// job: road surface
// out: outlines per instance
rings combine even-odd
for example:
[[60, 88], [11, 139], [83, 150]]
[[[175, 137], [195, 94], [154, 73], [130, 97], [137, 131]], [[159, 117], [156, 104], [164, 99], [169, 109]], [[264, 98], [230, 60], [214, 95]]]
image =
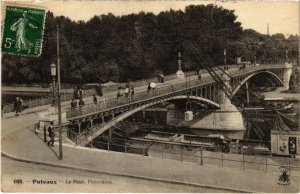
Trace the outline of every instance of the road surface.
[[[2, 192], [78, 192], [119, 192], [117, 193], [126, 192], [158, 192], [163, 193], [167, 192], [176, 193], [185, 193], [189, 192], [198, 193], [207, 192], [211, 193], [216, 192], [226, 192], [222, 190], [211, 189], [189, 186], [178, 184], [163, 183], [155, 181], [151, 181], [125, 177], [113, 176], [109, 175], [85, 172], [74, 170], [27, 163], [16, 161], [2, 156], [2, 166], [6, 166], [2, 170]], [[18, 180], [22, 180], [22, 184], [17, 184]], [[40, 184], [42, 180], [45, 184]], [[13, 183], [15, 179], [17, 183]]]

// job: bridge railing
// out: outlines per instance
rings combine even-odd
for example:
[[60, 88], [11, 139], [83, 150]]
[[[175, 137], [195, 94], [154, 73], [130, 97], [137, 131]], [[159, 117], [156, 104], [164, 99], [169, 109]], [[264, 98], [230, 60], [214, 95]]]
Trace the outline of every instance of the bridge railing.
[[[48, 105], [52, 103], [52, 94], [50, 91], [49, 96], [40, 97], [35, 99], [25, 100], [24, 101], [24, 108], [32, 108], [40, 106]], [[157, 77], [153, 77], [155, 78], [144, 79], [131, 82], [129, 83], [135, 87], [146, 85], [151, 82], [156, 82], [158, 81]], [[2, 114], [4, 114], [15, 111], [14, 110], [14, 103], [7, 103], [2, 106]], [[108, 92], [115, 91], [120, 87], [124, 87], [125, 83], [120, 83], [107, 87], [103, 87], [103, 92]], [[61, 102], [69, 101], [73, 99], [73, 93], [66, 93], [66, 92], [61, 94]], [[88, 97], [93, 95], [96, 94], [96, 91], [92, 89], [93, 90], [86, 90], [85, 89], [83, 97]], [[165, 75], [165, 81], [176, 79], [176, 74]], [[194, 75], [194, 71], [189, 71], [191, 72], [185, 72], [186, 76], [190, 76]]]
[[134, 104], [134, 103], [142, 101], [159, 96], [169, 94], [180, 91], [184, 90], [197, 86], [202, 83], [206, 83], [210, 81], [212, 82], [213, 81], [211, 77], [205, 77], [200, 80], [186, 80], [183, 82], [170, 85], [166, 85], [156, 89], [153, 89], [146, 91], [136, 93], [134, 96], [122, 97], [116, 98], [118, 97], [113, 97], [109, 99], [105, 99], [105, 101], [101, 101], [97, 104], [90, 103], [90, 104], [85, 105], [82, 107], [75, 109], [67, 109], [67, 116], [68, 118], [72, 118], [92, 113], [102, 111], [104, 111], [111, 108], [115, 108], [122, 105], [128, 104]]
[[[50, 97], [43, 97], [35, 99], [29, 100], [24, 101], [24, 106], [28, 108], [32, 108], [51, 104], [52, 100], [52, 97], [48, 96]], [[116, 105], [115, 100], [116, 102], [115, 98], [111, 98], [113, 99], [107, 99], [103, 102], [101, 101], [98, 106], [96, 106], [92, 104], [87, 105], [84, 107], [89, 107], [93, 110], [90, 111], [85, 111], [84, 109], [82, 113], [86, 113], [90, 112], [94, 110], [99, 111]], [[237, 76], [241, 74], [245, 74], [245, 72], [249, 72], [253, 71], [253, 68], [257, 69], [272, 68], [277, 68], [283, 65], [265, 64], [261, 66], [256, 66], [252, 68], [248, 68], [248, 67], [242, 71], [241, 70], [237, 70], [231, 71], [231, 74]], [[158, 79], [156, 78], [149, 78], [151, 79], [140, 80], [130, 83], [135, 87], [142, 86], [147, 84], [152, 81], [156, 81]], [[14, 111], [14, 105], [13, 103], [9, 103], [2, 106], [2, 114], [8, 113]], [[70, 93], [62, 93], [61, 96], [61, 101], [63, 102], [72, 100], [74, 94]], [[177, 90], [186, 87], [186, 82], [182, 83], [184, 84], [174, 84], [172, 90]], [[86, 90], [84, 93], [84, 97], [90, 96], [96, 93], [95, 92], [94, 90]], [[165, 81], [169, 80], [176, 79], [176, 74], [165, 75]], [[112, 86], [109, 90], [114, 91], [116, 91], [118, 86], [124, 85], [124, 83], [123, 83], [119, 85]], [[195, 75], [195, 71], [191, 71], [189, 72], [185, 72], [186, 76], [191, 76]], [[144, 97], [149, 97], [149, 95], [140, 96], [144, 93], [139, 94], [138, 92], [135, 96], [135, 99], [138, 95], [141, 100]], [[238, 68], [239, 66], [240, 65], [235, 66], [231, 64], [230, 68]], [[194, 81], [187, 81], [188, 85], [193, 86], [189, 84]], [[120, 100], [119, 104], [125, 104], [121, 102], [123, 100]], [[161, 93], [160, 89], [156, 89], [158, 90], [156, 91]], [[134, 100], [130, 100], [126, 102], [133, 102]], [[202, 72], [203, 74], [207, 71], [203, 70]], [[201, 79], [204, 81], [204, 78]], [[79, 114], [74, 114], [77, 115], [81, 115]], [[83, 108], [86, 109], [88, 108]]]
[[[143, 86], [149, 84], [151, 82], [158, 82], [158, 78], [157, 77], [153, 77], [151, 78], [138, 80], [129, 82], [132, 86], [137, 87]], [[103, 87], [103, 91], [106, 92], [116, 91], [118, 88], [119, 87], [124, 87], [126, 83], [115, 83], [117, 84], [107, 87]], [[165, 81], [167, 81], [172, 80], [177, 78], [176, 74], [168, 74], [170, 75], [165, 75]], [[187, 77], [195, 75], [195, 71], [187, 71], [189, 72], [184, 72], [185, 76], [187, 76]]]
[[[108, 111], [119, 108], [126, 108], [124, 105], [130, 106], [145, 101], [153, 102], [156, 98], [160, 96], [162, 97], [166, 95], [183, 95], [185, 91], [187, 92], [189, 88], [191, 88], [203, 84], [214, 83], [213, 79], [209, 76], [202, 78], [201, 83], [198, 79], [190, 80], [188, 83], [187, 80], [183, 82], [171, 85], [166, 85], [162, 87], [155, 89], [147, 91], [139, 92], [135, 96], [131, 96], [127, 98], [124, 97], [120, 98], [111, 98], [105, 101], [101, 101], [98, 105], [92, 104], [87, 104], [87, 105], [75, 110], [69, 110], [67, 113], [67, 117], [75, 119], [84, 116], [88, 116], [97, 113]], [[78, 139], [84, 143], [86, 142], [86, 137], [100, 129], [108, 123], [104, 124], [100, 124], [89, 129], [81, 134], [79, 134]], [[247, 73], [251, 73], [254, 69], [250, 69], [246, 70], [243, 70], [243, 74]], [[266, 67], [258, 67], [254, 70], [264, 69]], [[240, 73], [239, 70], [237, 70], [237, 73]]]
[[[146, 100], [157, 96], [162, 95], [173, 93], [173, 92], [191, 88], [197, 86], [197, 85], [206, 83], [213, 80], [210, 76], [201, 78], [201, 82], [196, 79], [190, 81], [188, 77], [184, 82], [170, 85], [163, 86], [159, 88], [148, 91], [139, 92], [132, 96], [127, 97], [129, 98], [124, 97], [116, 98], [118, 97], [113, 97], [104, 101], [100, 101], [97, 105], [91, 103], [84, 106], [80, 108], [74, 110], [68, 109], [67, 113], [67, 117], [70, 118], [76, 117], [84, 115], [95, 112], [104, 111], [108, 109], [123, 105], [137, 102], [142, 100]], [[235, 70], [230, 72], [231, 75], [238, 76], [246, 73], [250, 73], [254, 70], [259, 70], [269, 68], [267, 69], [274, 68], [278, 68], [278, 65], [265, 65], [261, 66], [257, 66], [240, 70]]]
[[[34, 99], [24, 100], [23, 105], [22, 105], [24, 109], [27, 108], [31, 108], [48, 105], [52, 103], [52, 96], [47, 96], [45, 97], [41, 97]], [[2, 108], [2, 114], [3, 114], [15, 111], [14, 110], [14, 103], [6, 103], [8, 104], [4, 104]], [[72, 100], [73, 96], [73, 94], [67, 93], [62, 93], [61, 96], [61, 101], [63, 102], [67, 101]], [[50, 93], [48, 94], [50, 95]]]

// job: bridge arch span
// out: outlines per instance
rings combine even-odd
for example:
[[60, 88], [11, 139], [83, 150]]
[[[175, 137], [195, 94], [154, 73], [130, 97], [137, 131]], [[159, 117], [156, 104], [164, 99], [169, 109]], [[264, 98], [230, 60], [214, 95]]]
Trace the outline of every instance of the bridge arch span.
[[[146, 108], [162, 102], [173, 100], [182, 99], [190, 99], [208, 103], [218, 108], [220, 108], [220, 105], [217, 103], [208, 99], [201, 97], [195, 96], [180, 95], [176, 96], [172, 96], [153, 102], [149, 103], [128, 111], [116, 117], [105, 124], [106, 125], [102, 127], [98, 130], [85, 139], [87, 140], [80, 143], [79, 144], [84, 146], [88, 144], [91, 141], [115, 125], [119, 122], [132, 115], [137, 112], [142, 110]], [[99, 127], [99, 125], [96, 125], [91, 128], [91, 129], [93, 132], [93, 129], [92, 128], [97, 127]]]
[[251, 74], [248, 76], [243, 80], [242, 81], [233, 91], [232, 93], [232, 97], [234, 96], [241, 87], [244, 84], [250, 79], [255, 76], [263, 73], [269, 74], [272, 79], [280, 85], [283, 85], [283, 81], [274, 73], [270, 71], [266, 71], [268, 70], [264, 71], [256, 72], [252, 74]]

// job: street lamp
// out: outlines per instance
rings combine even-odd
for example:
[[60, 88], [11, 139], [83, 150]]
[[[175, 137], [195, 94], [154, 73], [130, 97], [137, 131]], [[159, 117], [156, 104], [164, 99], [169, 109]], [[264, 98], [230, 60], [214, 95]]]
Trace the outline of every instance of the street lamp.
[[[51, 74], [53, 77], [53, 86], [55, 83], [55, 77], [57, 72], [57, 99], [58, 115], [58, 119], [59, 137], [59, 159], [61, 160], [63, 159], [62, 146], [62, 126], [61, 128], [62, 122], [62, 118], [61, 103], [60, 84], [61, 84], [60, 71], [60, 61], [59, 42], [59, 27], [57, 23], [57, 39], [56, 37], [57, 43], [57, 68], [56, 70], [56, 66], [54, 63], [50, 65], [51, 70]], [[55, 92], [55, 89], [54, 90]]]
[[56, 70], [56, 66], [53, 62], [50, 66], [51, 73], [52, 79], [52, 89], [53, 87], [52, 96], [52, 105], [54, 108], [55, 104], [55, 84]]
[[59, 27], [57, 23], [57, 25], [57, 44], [57, 85], [58, 89], [57, 93], [58, 101], [58, 118], [59, 136], [59, 159], [61, 160], [63, 159], [62, 142], [62, 126], [61, 128], [62, 123], [62, 119], [61, 102], [60, 85], [61, 84], [60, 71], [60, 60], [59, 43]]

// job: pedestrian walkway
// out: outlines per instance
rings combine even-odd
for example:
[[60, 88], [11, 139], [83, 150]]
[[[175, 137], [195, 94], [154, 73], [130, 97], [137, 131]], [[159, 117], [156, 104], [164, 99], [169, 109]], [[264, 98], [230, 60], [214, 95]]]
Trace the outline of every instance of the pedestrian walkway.
[[217, 188], [232, 192], [299, 192], [299, 177], [295, 175], [290, 176], [291, 185], [287, 186], [282, 186], [277, 184], [279, 174], [265, 173], [258, 171], [245, 171], [233, 168], [219, 168], [214, 166], [194, 164], [171, 160], [162, 160], [158, 158], [131, 154], [127, 154], [109, 151], [99, 150], [81, 147], [76, 147], [67, 143], [63, 145], [63, 160], [58, 160], [58, 146], [56, 141], [54, 148], [48, 147], [41, 137], [35, 134], [33, 124], [36, 120], [36, 115], [33, 113], [18, 117], [8, 118], [2, 120], [2, 128], [4, 132], [2, 134], [2, 154], [17, 160], [41, 164], [93, 172], [140, 178], [149, 180], [164, 181], [174, 183], [190, 185], [209, 188]]
[[[180, 79], [177, 79], [169, 80], [163, 83], [156, 83], [156, 88], [160, 88], [165, 86], [184, 82], [187, 80], [184, 78]], [[21, 114], [35, 113], [41, 111], [47, 110], [51, 105], [49, 104], [50, 105], [46, 105], [32, 108], [28, 109], [25, 109]], [[111, 92], [104, 92], [102, 97], [98, 97], [98, 102], [103, 101], [105, 101], [105, 99], [111, 99], [109, 98], [114, 97], [117, 95], [117, 91], [113, 91]], [[145, 86], [140, 86], [135, 88], [135, 93], [143, 92], [147, 91], [147, 85], [143, 85]], [[91, 96], [83, 98], [85, 105], [92, 104], [93, 102], [93, 97]], [[71, 101], [66, 101], [61, 103], [63, 109], [67, 109], [70, 108]], [[8, 118], [16, 116], [14, 112], [11, 112], [9, 113], [4, 114], [2, 118]], [[191, 81], [199, 78], [196, 77], [198, 76], [190, 76], [189, 79]], [[205, 72], [204, 77], [208, 76], [208, 73], [206, 73]], [[235, 70], [234, 68], [231, 70]]]

